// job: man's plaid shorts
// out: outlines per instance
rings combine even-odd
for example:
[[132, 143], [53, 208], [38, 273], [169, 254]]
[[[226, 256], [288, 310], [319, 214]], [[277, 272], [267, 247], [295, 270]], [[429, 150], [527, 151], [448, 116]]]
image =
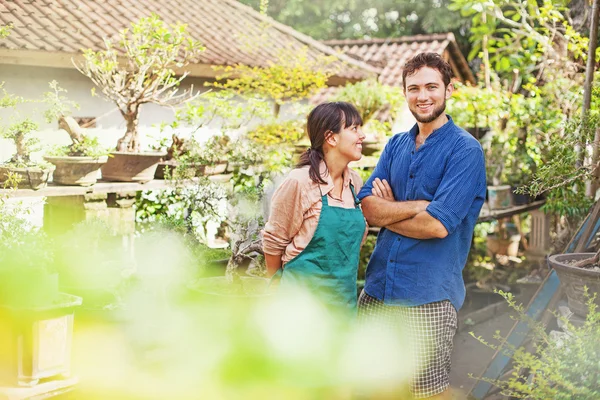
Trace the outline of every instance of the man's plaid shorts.
[[368, 295], [363, 290], [359, 296], [358, 305], [358, 317], [360, 322], [372, 322], [395, 329], [400, 328], [406, 330], [411, 342], [406, 348], [411, 349], [415, 368], [410, 384], [410, 390], [415, 398], [425, 398], [434, 396], [448, 389], [453, 343], [453, 338], [457, 329], [457, 312], [451, 303], [447, 300], [411, 307], [386, 305], [381, 301]]

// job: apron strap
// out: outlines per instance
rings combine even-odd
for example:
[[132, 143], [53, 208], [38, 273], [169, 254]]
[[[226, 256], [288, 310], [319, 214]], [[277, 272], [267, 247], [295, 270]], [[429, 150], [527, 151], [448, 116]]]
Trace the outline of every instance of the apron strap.
[[320, 184], [318, 183], [319, 192], [320, 192], [323, 205], [328, 206], [328, 202], [327, 195], [323, 195]]
[[359, 206], [361, 203], [361, 201], [357, 198], [354, 187], [352, 183], [350, 183], [350, 187], [354, 200], [355, 204], [355, 208], [359, 208]]

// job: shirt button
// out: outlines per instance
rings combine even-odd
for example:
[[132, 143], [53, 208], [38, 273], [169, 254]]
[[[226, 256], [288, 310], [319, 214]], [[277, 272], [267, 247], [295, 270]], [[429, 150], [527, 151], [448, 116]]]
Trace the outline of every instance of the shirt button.
[[411, 174], [410, 177], [410, 179], [413, 179], [414, 177], [415, 176]]
[[389, 261], [392, 262], [392, 263], [396, 261], [392, 259], [392, 260]]

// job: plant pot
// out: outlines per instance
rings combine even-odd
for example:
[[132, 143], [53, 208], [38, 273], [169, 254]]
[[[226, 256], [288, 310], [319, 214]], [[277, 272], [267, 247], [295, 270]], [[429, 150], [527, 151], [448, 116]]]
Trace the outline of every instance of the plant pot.
[[18, 307], [0, 306], [0, 386], [35, 386], [40, 379], [61, 378], [70, 375], [72, 334], [73, 330], [74, 308], [82, 303], [81, 298], [61, 292], [53, 303], [37, 307]]
[[593, 257], [595, 253], [573, 253], [571, 254], [559, 254], [553, 255], [548, 258], [548, 263], [556, 272], [560, 280], [560, 283], [566, 293], [569, 307], [573, 313], [584, 317], [588, 314], [587, 299], [584, 294], [584, 287], [587, 287], [589, 295], [598, 294], [595, 302], [600, 306], [600, 271], [596, 271], [589, 269], [574, 267], [569, 264]]
[[[180, 165], [179, 161], [173, 160], [169, 160], [167, 161], [162, 161], [158, 163], [154, 177], [156, 179], [165, 179], [166, 175], [167, 168], [168, 168], [171, 179], [173, 179], [173, 173]], [[197, 177], [205, 175], [205, 171], [206, 165], [198, 163], [188, 163], [186, 167], [185, 171], [182, 171], [183, 178], [190, 178]]]
[[101, 167], [102, 175], [102, 180], [124, 182], [136, 182], [143, 183], [153, 180], [158, 163], [166, 154], [166, 152], [143, 152], [139, 153], [119, 152], [111, 152], [107, 163]]
[[512, 206], [512, 196], [511, 187], [507, 185], [503, 185], [499, 186], [487, 186], [488, 198], [488, 206], [490, 210], [494, 210], [507, 208]]
[[265, 278], [240, 276], [238, 283], [229, 283], [224, 276], [213, 277], [200, 278], [192, 285], [191, 289], [197, 292], [207, 295], [221, 297], [246, 297], [251, 298], [264, 297], [273, 294], [269, 289], [270, 280]]
[[525, 194], [519, 194], [515, 193], [515, 190], [519, 187], [515, 186], [512, 186], [511, 189], [512, 197], [512, 201], [514, 205], [525, 205], [531, 203], [535, 200], [535, 198], [529, 195]]
[[211, 175], [216, 175], [225, 173], [227, 169], [228, 162], [226, 161], [219, 161], [211, 165], [206, 165], [204, 172], [204, 175], [210, 176]]
[[75, 156], [55, 157], [47, 156], [43, 158], [56, 166], [53, 176], [53, 182], [60, 185], [70, 185], [89, 186], [96, 183], [99, 170], [108, 160], [108, 156], [93, 157]]
[[0, 166], [0, 185], [4, 183], [8, 178], [8, 172], [19, 175], [22, 178], [18, 185], [18, 188], [38, 190], [46, 187], [48, 181], [50, 177], [50, 173], [56, 168], [53, 165], [45, 168], [34, 167], [30, 168], [17, 168], [6, 166]]

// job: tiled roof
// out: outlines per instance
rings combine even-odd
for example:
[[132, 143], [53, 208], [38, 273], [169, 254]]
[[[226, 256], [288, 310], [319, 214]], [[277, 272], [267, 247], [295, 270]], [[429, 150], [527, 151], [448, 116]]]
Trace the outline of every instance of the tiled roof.
[[382, 69], [379, 79], [381, 83], [393, 86], [402, 86], [402, 69], [407, 60], [420, 53], [427, 52], [434, 52], [443, 56], [452, 66], [455, 77], [463, 82], [467, 81], [475, 83], [475, 79], [464, 56], [461, 52], [452, 33], [408, 36], [397, 38], [358, 40], [333, 40], [324, 42], [347, 55]]
[[[376, 74], [380, 71], [370, 65], [337, 53], [333, 49], [267, 17], [234, 0], [0, 0], [0, 25], [13, 24], [13, 29], [8, 37], [0, 42], [0, 63], [7, 59], [2, 50], [9, 51], [10, 56], [16, 58], [29, 50], [29, 59], [45, 53], [64, 55], [63, 59], [70, 60], [72, 55], [86, 48], [103, 49], [103, 38], [115, 38], [120, 30], [129, 26], [133, 22], [154, 12], [168, 23], [187, 22], [190, 35], [204, 44], [207, 48], [194, 63], [204, 65], [233, 65], [239, 63], [255, 66], [263, 66], [276, 59], [282, 49], [297, 49], [308, 45], [310, 57], [316, 57], [320, 54], [337, 54], [346, 63], [338, 76], [347, 79], [362, 79]], [[265, 21], [270, 22], [270, 29], [265, 29]]]
[[[425, 52], [434, 52], [440, 54], [451, 64], [455, 77], [461, 81], [475, 83], [475, 79], [464, 56], [461, 52], [452, 33], [442, 33], [444, 34], [419, 35], [396, 38], [357, 40], [338, 40], [324, 41], [324, 43], [349, 56], [382, 69], [378, 81], [389, 86], [402, 87], [402, 70], [405, 63], [415, 55]], [[309, 100], [313, 104], [319, 104], [334, 97], [338, 89], [334, 87], [328, 87], [320, 91]], [[377, 113], [374, 118], [384, 121], [392, 117], [387, 108]]]

